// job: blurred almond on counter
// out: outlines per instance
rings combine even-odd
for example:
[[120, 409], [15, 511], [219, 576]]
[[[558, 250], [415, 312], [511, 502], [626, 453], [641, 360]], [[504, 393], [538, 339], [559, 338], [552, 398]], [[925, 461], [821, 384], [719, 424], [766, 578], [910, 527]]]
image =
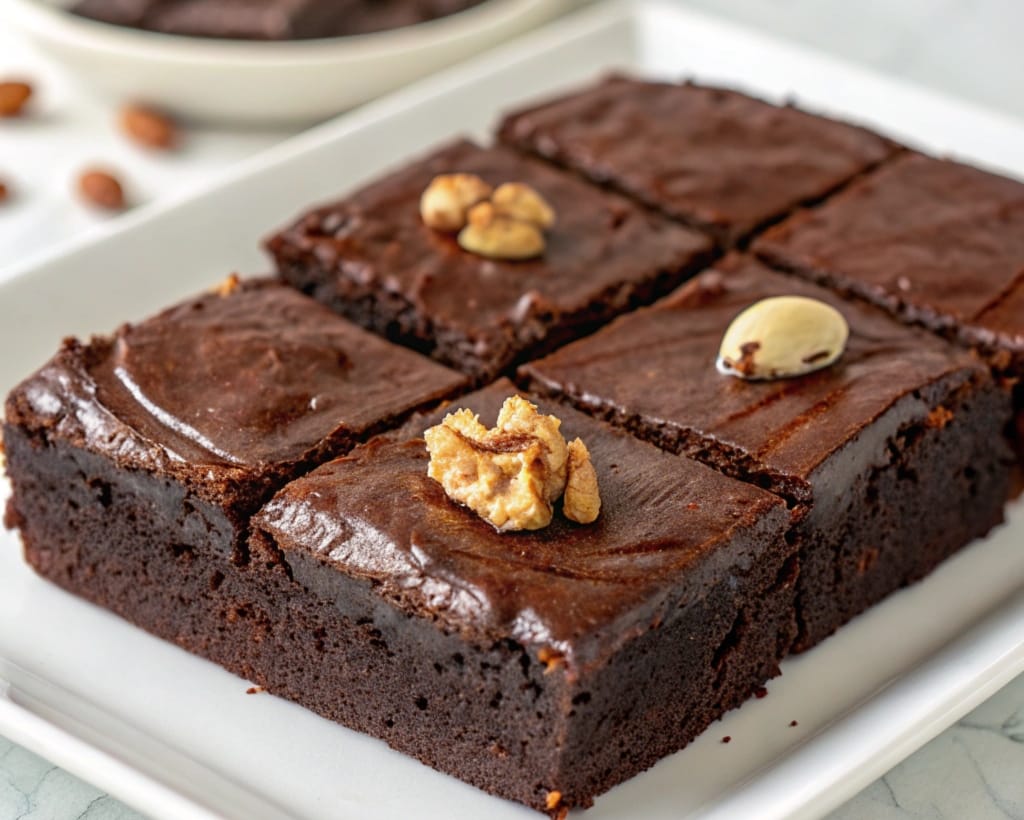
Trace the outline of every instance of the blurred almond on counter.
[[12, 117], [20, 115], [33, 93], [32, 85], [22, 81], [0, 81], [0, 117]]
[[103, 209], [113, 211], [120, 210], [125, 207], [125, 198], [123, 188], [120, 182], [109, 172], [97, 169], [88, 169], [81, 174], [78, 181], [79, 192], [86, 201], [90, 204]]
[[170, 117], [156, 110], [139, 105], [126, 105], [120, 112], [119, 122], [121, 129], [131, 140], [144, 147], [162, 150], [173, 149], [178, 144], [179, 138], [178, 128]]

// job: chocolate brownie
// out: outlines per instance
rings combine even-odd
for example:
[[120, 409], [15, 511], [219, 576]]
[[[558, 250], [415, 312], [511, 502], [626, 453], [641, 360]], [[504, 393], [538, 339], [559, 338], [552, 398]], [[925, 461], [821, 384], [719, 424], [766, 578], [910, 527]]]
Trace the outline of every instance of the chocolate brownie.
[[[479, 382], [488, 381], [517, 362], [548, 351], [571, 338], [590, 331], [617, 314], [665, 294], [706, 262], [711, 244], [701, 235], [562, 171], [503, 147], [485, 148], [460, 140], [340, 201], [314, 210], [266, 242], [283, 279], [357, 322], [465, 372]], [[426, 226], [420, 216], [420, 197], [435, 176], [457, 172], [477, 174], [489, 183], [520, 182], [532, 186], [552, 204], [558, 217], [541, 258], [525, 261], [495, 261], [461, 249], [454, 236]]]
[[854, 177], [889, 158], [898, 148], [894, 143], [864, 129], [806, 113], [791, 106], [779, 107], [735, 91], [698, 85], [647, 81], [614, 75], [582, 91], [508, 115], [501, 126], [500, 137], [505, 142], [537, 154], [623, 192], [679, 220], [710, 232], [721, 245], [732, 245], [805, 203], [819, 200]]
[[[264, 557], [281, 590], [257, 618], [269, 624], [270, 636], [253, 647], [252, 678], [268, 688], [488, 791], [539, 809], [590, 805], [593, 797], [678, 749], [771, 677], [794, 635], [794, 549], [784, 538], [791, 516], [779, 498], [682, 457], [669, 454], [569, 408], [558, 408], [566, 438], [583, 437], [599, 475], [603, 505], [596, 523], [578, 526], [557, 513], [552, 525], [534, 532], [503, 533], [451, 500], [427, 474], [428, 456], [420, 433], [444, 414], [416, 421], [403, 436], [381, 437], [287, 485], [255, 518], [252, 555]], [[501, 404], [516, 389], [505, 380], [456, 401], [492, 423]]]
[[[522, 369], [534, 389], [562, 397], [669, 450], [696, 457], [728, 473], [779, 492], [803, 518], [792, 534], [800, 546], [801, 570], [797, 595], [801, 630], [795, 649], [807, 649], [888, 593], [925, 575], [941, 560], [1001, 521], [1011, 458], [1003, 433], [1010, 411], [1008, 393], [971, 354], [919, 329], [903, 326], [872, 306], [842, 298], [809, 282], [775, 273], [748, 257], [731, 256], [652, 308], [622, 318], [601, 332]], [[714, 362], [726, 328], [741, 310], [762, 299], [781, 295], [806, 296], [831, 304], [845, 316], [851, 332], [844, 355], [835, 365], [801, 377], [749, 382], [718, 373]]]
[[[355, 327], [292, 289], [264, 280], [193, 298], [139, 324], [122, 326], [114, 335], [83, 342], [69, 338], [54, 358], [12, 391], [6, 402], [3, 435], [12, 490], [5, 521], [20, 529], [28, 561], [43, 575], [148, 626], [128, 601], [140, 589], [130, 573], [112, 570], [101, 582], [121, 587], [123, 598], [92, 596], [89, 584], [108, 549], [112, 557], [134, 550], [154, 564], [163, 559], [196, 568], [199, 555], [205, 556], [204, 584], [233, 562], [245, 562], [249, 518], [283, 483], [423, 406], [429, 406], [461, 389], [465, 379], [457, 374]], [[167, 594], [180, 594], [173, 584]]]
[[[909, 322], [917, 323], [978, 349], [990, 357], [997, 373], [1019, 381], [1024, 377], [1024, 187], [1023, 183], [954, 162], [911, 153], [861, 180], [817, 209], [802, 211], [757, 240], [756, 253], [774, 265], [878, 304]], [[1024, 396], [1018, 386], [1018, 421], [1024, 431]]]
[[354, 35], [406, 26], [446, 16], [478, 4], [483, 0], [81, 0], [71, 8], [72, 13], [107, 23], [178, 35], [251, 40], [291, 40]]

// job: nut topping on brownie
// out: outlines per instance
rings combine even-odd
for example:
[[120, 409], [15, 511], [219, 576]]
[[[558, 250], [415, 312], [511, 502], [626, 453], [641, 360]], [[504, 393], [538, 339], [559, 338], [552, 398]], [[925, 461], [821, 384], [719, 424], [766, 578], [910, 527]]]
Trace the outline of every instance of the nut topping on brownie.
[[725, 333], [718, 356], [717, 367], [721, 373], [751, 380], [788, 378], [803, 375], [829, 366], [839, 359], [844, 350], [849, 333], [847, 322], [841, 313], [830, 305], [812, 298], [795, 296], [781, 296], [764, 299], [748, 307], [735, 318]]
[[467, 224], [469, 208], [489, 198], [493, 188], [476, 174], [457, 173], [441, 175], [434, 178], [421, 196], [420, 211], [424, 223], [435, 230], [455, 232], [460, 230]]
[[457, 242], [463, 250], [492, 259], [517, 260], [531, 259], [542, 255], [546, 245], [543, 232], [555, 224], [555, 211], [541, 194], [527, 184], [515, 182], [505, 183], [495, 189], [475, 174], [458, 173], [436, 176], [421, 196], [420, 211], [424, 224], [439, 231], [458, 232]]
[[597, 477], [585, 446], [578, 438], [568, 446], [560, 431], [561, 422], [557, 417], [540, 414], [536, 406], [519, 396], [510, 396], [503, 404], [495, 427], [488, 431], [471, 410], [462, 409], [446, 416], [442, 423], [426, 430], [424, 436], [430, 456], [428, 475], [440, 483], [450, 498], [468, 507], [501, 531], [534, 530], [546, 527], [552, 520], [554, 502], [565, 493], [564, 511], [567, 517], [579, 523], [590, 523], [596, 519], [600, 506]]

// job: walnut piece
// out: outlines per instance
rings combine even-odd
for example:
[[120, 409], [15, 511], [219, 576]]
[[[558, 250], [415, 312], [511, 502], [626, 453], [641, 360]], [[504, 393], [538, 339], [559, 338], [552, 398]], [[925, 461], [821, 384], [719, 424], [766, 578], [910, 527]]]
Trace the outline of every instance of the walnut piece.
[[499, 214], [523, 222], [528, 222], [543, 230], [551, 229], [555, 222], [555, 213], [553, 208], [535, 189], [523, 183], [511, 182], [500, 185], [493, 193], [490, 200]]
[[464, 173], [456, 173], [436, 176], [421, 196], [420, 205], [421, 218], [426, 225], [436, 230], [454, 232], [461, 230], [467, 224], [469, 208], [487, 199], [492, 194], [492, 187], [477, 175]]
[[567, 480], [563, 502], [563, 512], [568, 519], [583, 524], [589, 524], [596, 520], [600, 512], [601, 502], [596, 471], [591, 461], [589, 452], [581, 439], [577, 438], [568, 445], [568, 459]]
[[[540, 413], [535, 405], [519, 396], [512, 396], [503, 403], [495, 428], [487, 429], [473, 412], [465, 408], [446, 416], [442, 423], [426, 430], [424, 436], [430, 456], [428, 475], [440, 483], [449, 497], [471, 509], [501, 531], [542, 529], [551, 522], [555, 501], [565, 492], [569, 475], [570, 449], [560, 431], [560, 419]], [[583, 467], [578, 467], [577, 483], [585, 494], [586, 502], [576, 502], [574, 509], [584, 509], [582, 517], [595, 508], [593, 495], [597, 493], [597, 480], [585, 448], [578, 439], [573, 443]]]
[[468, 224], [458, 234], [458, 243], [464, 250], [493, 259], [520, 260], [538, 257], [544, 252], [546, 244], [541, 231], [534, 223], [503, 216], [491, 202], [483, 202], [476, 205], [468, 212]]
[[505, 183], [494, 189], [477, 175], [463, 173], [436, 176], [421, 196], [420, 211], [424, 224], [438, 231], [458, 232], [458, 243], [463, 250], [492, 259], [505, 260], [526, 260], [543, 254], [546, 244], [543, 231], [552, 227], [555, 221], [555, 211], [541, 194], [527, 184], [515, 182]]

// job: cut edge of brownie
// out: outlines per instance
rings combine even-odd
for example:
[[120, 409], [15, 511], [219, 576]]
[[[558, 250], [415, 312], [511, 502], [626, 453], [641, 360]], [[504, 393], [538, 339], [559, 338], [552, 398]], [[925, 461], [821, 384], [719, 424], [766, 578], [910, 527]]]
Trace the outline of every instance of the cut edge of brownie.
[[[531, 637], [440, 618], [421, 600], [376, 579], [343, 573], [337, 579], [347, 593], [316, 579], [324, 570], [312, 553], [295, 548], [294, 535], [279, 531], [275, 516], [257, 517], [252, 540], [258, 566], [290, 580], [294, 594], [317, 600], [324, 616], [347, 608], [347, 618], [367, 631], [353, 643], [376, 657], [352, 670], [346, 662], [331, 662], [325, 675], [358, 675], [372, 702], [331, 702], [330, 691], [350, 691], [352, 685], [310, 688], [286, 686], [260, 669], [255, 675], [266, 687], [342, 723], [385, 740], [395, 748], [489, 792], [546, 811], [591, 806], [595, 797], [686, 745], [725, 712], [740, 705], [780, 671], [779, 664], [797, 634], [794, 606], [797, 568], [796, 546], [783, 538], [791, 516], [777, 500], [766, 512], [729, 530], [730, 549], [751, 556], [750, 566], [737, 566], [713, 585], [661, 589], [652, 624], [638, 623], [613, 640], [607, 653], [577, 664], [571, 652], [553, 663], [544, 653], [552, 639], [541, 630]], [[423, 446], [416, 433], [429, 419], [421, 415], [395, 433], [359, 446], [341, 467], [357, 470], [375, 449]], [[458, 668], [481, 676], [475, 685], [445, 686], [453, 657]], [[494, 719], [512, 709], [519, 715], [515, 728]], [[501, 667], [493, 666], [488, 656], [496, 650], [511, 654]], [[516, 670], [513, 688], [501, 682], [510, 668]], [[511, 382], [498, 382], [492, 389], [516, 392]], [[304, 519], [283, 512], [284, 523]], [[439, 641], [449, 648], [432, 655]], [[385, 537], [369, 523], [374, 538]], [[298, 493], [298, 483], [282, 492]], [[452, 702], [451, 691], [465, 693]], [[650, 447], [638, 440], [631, 447]]]

